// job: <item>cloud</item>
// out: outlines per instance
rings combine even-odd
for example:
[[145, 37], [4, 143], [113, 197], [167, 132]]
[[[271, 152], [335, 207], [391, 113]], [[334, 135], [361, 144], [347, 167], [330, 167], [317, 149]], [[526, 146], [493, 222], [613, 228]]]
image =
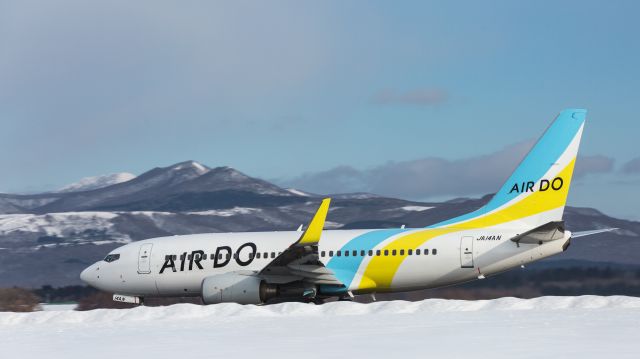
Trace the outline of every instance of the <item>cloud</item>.
[[637, 157], [625, 163], [622, 168], [622, 172], [626, 174], [635, 174], [640, 173], [640, 157]]
[[582, 178], [588, 174], [595, 173], [609, 173], [613, 171], [615, 160], [609, 157], [601, 155], [596, 155], [592, 156], [579, 156], [574, 171], [574, 178]]
[[435, 89], [418, 89], [402, 93], [398, 93], [388, 89], [387, 90], [383, 90], [375, 94], [372, 98], [372, 102], [376, 104], [387, 105], [410, 105], [429, 106], [443, 104], [448, 100], [448, 94], [443, 90], [433, 88]]
[[[475, 156], [464, 159], [450, 160], [438, 157], [428, 157], [409, 161], [389, 162], [363, 171], [349, 166], [340, 166], [329, 170], [306, 174], [287, 181], [279, 181], [282, 185], [316, 193], [369, 192], [387, 196], [415, 199], [425, 199], [444, 196], [464, 196], [479, 195], [495, 192], [506, 179], [533, 145], [534, 141], [525, 141], [508, 146], [491, 154]], [[577, 178], [592, 173], [611, 172], [614, 160], [604, 156], [587, 156], [579, 158], [575, 173]]]
[[357, 192], [366, 191], [369, 187], [367, 171], [362, 171], [349, 166], [340, 166], [324, 171], [310, 173], [306, 173], [298, 177], [291, 180], [278, 181], [282, 186], [309, 190], [312, 189], [318, 193], [336, 193]]
[[340, 166], [326, 171], [308, 173], [288, 181], [280, 182], [284, 185], [318, 193], [367, 192], [390, 196], [417, 199], [445, 195], [476, 195], [494, 191], [507, 177], [534, 142], [528, 141], [508, 146], [492, 154], [472, 157], [458, 160], [450, 160], [438, 157], [428, 157], [409, 161], [389, 162], [370, 169], [360, 170], [347, 166]]

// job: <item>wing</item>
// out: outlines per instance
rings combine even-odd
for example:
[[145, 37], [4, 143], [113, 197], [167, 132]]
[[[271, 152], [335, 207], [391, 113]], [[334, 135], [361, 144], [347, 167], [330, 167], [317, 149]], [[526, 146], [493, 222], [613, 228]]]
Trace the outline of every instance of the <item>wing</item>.
[[602, 233], [616, 230], [619, 228], [607, 228], [603, 229], [600, 229], [587, 231], [573, 232], [572, 233], [572, 238], [574, 238], [592, 235], [600, 233]]
[[343, 285], [332, 272], [319, 261], [318, 250], [318, 244], [320, 240], [330, 203], [330, 198], [324, 199], [307, 228], [296, 242], [291, 245], [257, 274], [260, 277], [271, 283], [286, 283], [297, 280], [301, 280], [309, 283], [318, 284], [324, 284]]

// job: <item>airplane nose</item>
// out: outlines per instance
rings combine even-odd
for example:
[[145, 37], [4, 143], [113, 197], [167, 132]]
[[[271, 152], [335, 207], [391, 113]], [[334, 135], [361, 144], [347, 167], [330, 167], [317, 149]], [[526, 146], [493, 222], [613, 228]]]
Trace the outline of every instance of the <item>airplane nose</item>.
[[86, 267], [80, 274], [80, 279], [84, 282], [88, 284], [91, 284], [88, 281], [88, 276], [89, 278], [88, 272], [91, 267]]
[[94, 284], [95, 273], [95, 264], [92, 265], [84, 269], [80, 274], [80, 279], [87, 284], [92, 285]]

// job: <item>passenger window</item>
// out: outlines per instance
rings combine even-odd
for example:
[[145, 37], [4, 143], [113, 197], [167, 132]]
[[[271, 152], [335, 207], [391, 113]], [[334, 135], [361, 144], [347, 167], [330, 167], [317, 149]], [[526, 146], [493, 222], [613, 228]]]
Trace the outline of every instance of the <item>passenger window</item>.
[[165, 255], [165, 261], [169, 260], [171, 256], [172, 255]]
[[353, 250], [352, 252], [352, 256], [357, 256], [357, 252], [358, 254], [357, 250]]
[[360, 256], [363, 256], [364, 258], [365, 254], [365, 250], [361, 250], [360, 252]]
[[271, 252], [271, 258], [275, 258], [275, 252]]
[[259, 259], [261, 258], [261, 253], [259, 252], [256, 253], [256, 258]]
[[177, 255], [173, 255], [173, 259], [174, 261], [177, 260]]
[[321, 251], [321, 257], [325, 257], [325, 251]]
[[388, 256], [389, 254], [389, 250], [384, 250], [384, 256]]
[[403, 256], [405, 251], [403, 250], [405, 249], [401, 249], [400, 251], [400, 255]]
[[191, 260], [192, 259], [192, 255], [190, 253], [187, 257], [188, 260]]
[[368, 250], [368, 256], [373, 256], [373, 250]]
[[264, 252], [263, 257], [263, 258], [267, 259], [269, 257], [268, 252]]
[[341, 252], [339, 249], [336, 253], [336, 256], [339, 257], [341, 256]]
[[376, 256], [380, 256], [381, 255], [381, 251], [380, 250], [376, 250]]
[[231, 254], [227, 253], [226, 255], [226, 259], [230, 259], [231, 258]]
[[218, 260], [222, 260], [222, 253], [218, 253]]
[[253, 259], [254, 258], [254, 254], [253, 253], [249, 253], [249, 259]]
[[421, 250], [420, 249], [416, 249], [415, 252], [416, 255], [420, 255], [421, 254]]
[[429, 253], [429, 249], [424, 249], [424, 255], [428, 255]]
[[413, 250], [412, 249], [408, 249], [408, 255], [412, 255], [413, 254]]
[[349, 256], [349, 252], [347, 249], [344, 253], [345, 257], [348, 257]]
[[392, 256], [396, 256], [397, 251], [395, 249], [393, 250], [392, 251]]
[[329, 257], [333, 257], [334, 253], [333, 251], [329, 251]]
[[432, 252], [433, 255], [436, 255], [437, 253], [437, 249], [433, 249]]

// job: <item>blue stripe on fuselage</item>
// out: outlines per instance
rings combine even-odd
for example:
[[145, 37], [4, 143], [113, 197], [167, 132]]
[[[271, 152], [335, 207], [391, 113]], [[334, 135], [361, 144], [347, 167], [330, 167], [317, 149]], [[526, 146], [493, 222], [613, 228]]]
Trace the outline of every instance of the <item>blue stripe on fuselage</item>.
[[[382, 230], [376, 230], [365, 233], [352, 239], [348, 242], [340, 249], [342, 256], [338, 257], [334, 255], [327, 264], [327, 268], [333, 271], [336, 276], [348, 289], [360, 265], [365, 257], [360, 255], [352, 256], [352, 251], [356, 249], [359, 253], [362, 250], [368, 251], [374, 248], [385, 240], [399, 233], [406, 231], [408, 229], [384, 229]], [[350, 251], [349, 256], [344, 256], [345, 251]]]

